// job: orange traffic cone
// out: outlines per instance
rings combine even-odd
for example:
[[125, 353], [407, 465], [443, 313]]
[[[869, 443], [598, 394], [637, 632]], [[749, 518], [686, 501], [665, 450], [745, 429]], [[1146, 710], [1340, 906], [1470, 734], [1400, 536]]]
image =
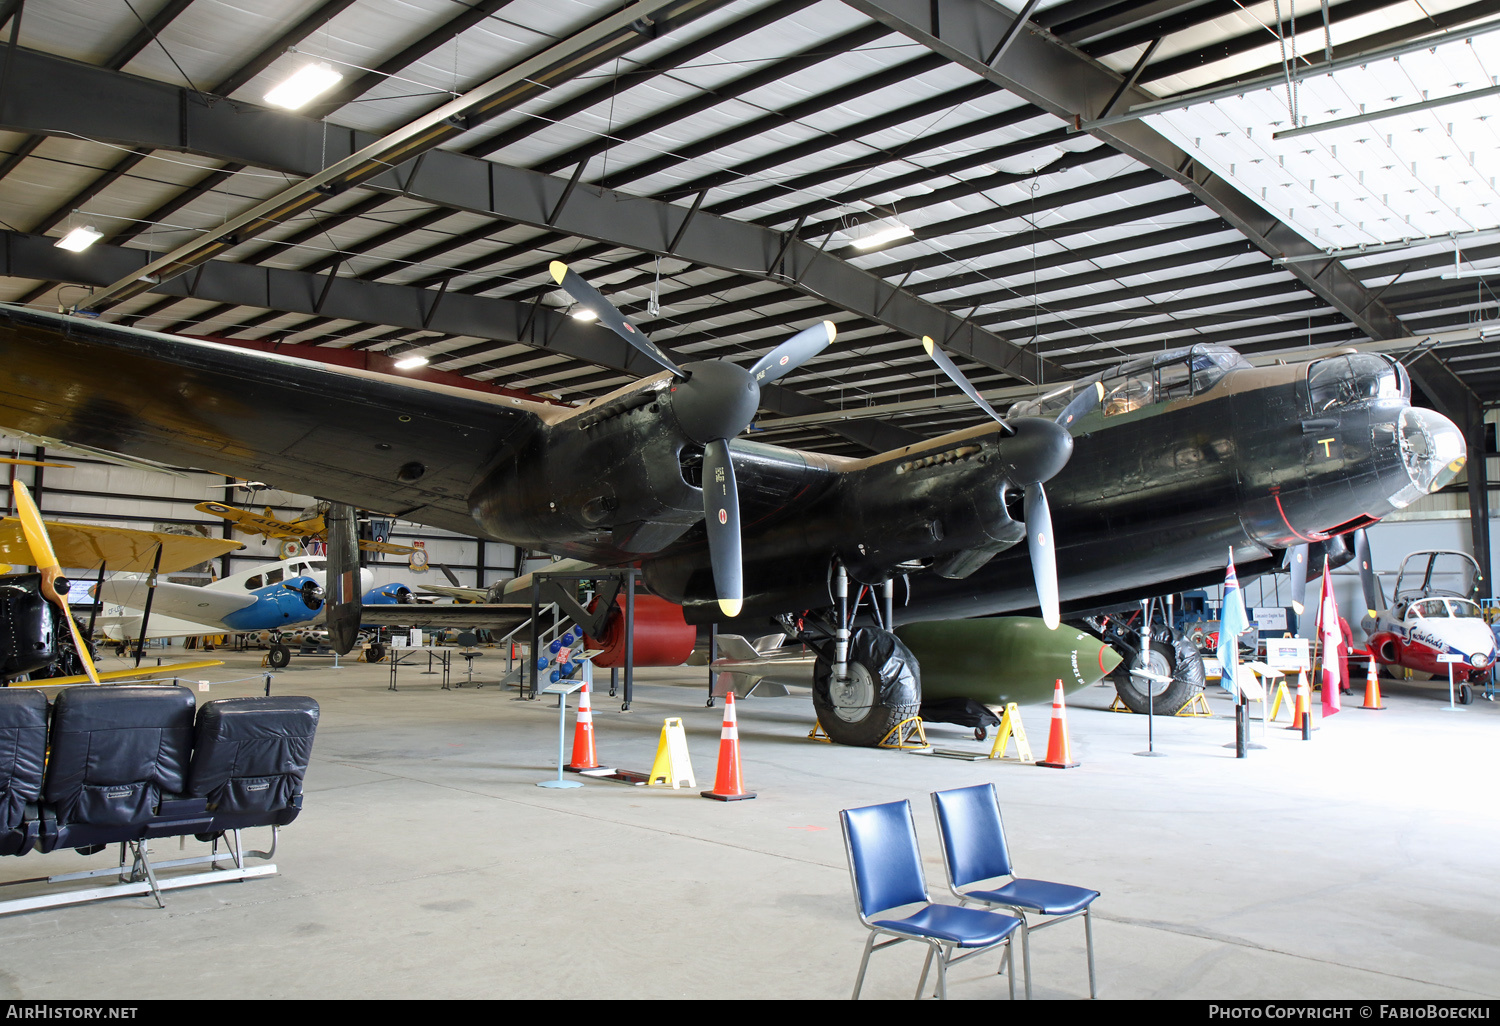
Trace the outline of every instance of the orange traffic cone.
[[732, 801], [755, 798], [756, 793], [744, 791], [740, 768], [739, 745], [733, 691], [726, 694], [725, 713], [723, 722], [715, 785], [711, 791], [699, 792], [702, 797], [723, 801]]
[[1067, 732], [1063, 686], [1062, 681], [1058, 678], [1054, 693], [1047, 757], [1035, 765], [1051, 768], [1073, 768], [1080, 765], [1072, 756]]
[[1303, 731], [1304, 725], [1304, 717], [1308, 717], [1310, 722], [1310, 689], [1306, 671], [1301, 671], [1299, 676], [1293, 721], [1286, 729], [1298, 731]]
[[1372, 654], [1369, 660], [1365, 695], [1363, 704], [1359, 708], [1372, 710], [1383, 711], [1386, 707], [1382, 705], [1376, 660]]
[[599, 764], [596, 756], [589, 691], [589, 687], [586, 682], [580, 692], [580, 701], [576, 717], [575, 730], [571, 760], [566, 769], [576, 772], [598, 768]]

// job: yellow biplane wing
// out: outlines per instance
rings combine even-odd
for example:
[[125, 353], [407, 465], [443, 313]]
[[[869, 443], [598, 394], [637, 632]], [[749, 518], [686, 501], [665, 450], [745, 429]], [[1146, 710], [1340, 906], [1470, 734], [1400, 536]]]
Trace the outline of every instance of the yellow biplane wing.
[[[198, 660], [157, 666], [101, 672], [97, 675], [100, 682], [117, 682], [148, 678], [153, 680], [165, 677], [180, 676], [184, 671], [224, 665], [222, 660]], [[90, 683], [88, 675], [73, 675], [8, 684], [10, 688], [67, 686]]]
[[195, 510], [228, 520], [239, 530], [245, 533], [263, 535], [272, 539], [283, 538], [299, 539], [321, 535], [326, 530], [322, 515], [299, 521], [283, 521], [267, 512], [260, 514], [211, 501], [195, 504]]
[[[109, 571], [143, 572], [152, 570], [158, 543], [162, 546], [161, 571], [167, 573], [179, 571], [243, 547], [242, 543], [229, 540], [83, 524], [46, 521], [45, 525], [60, 564], [71, 568], [91, 568], [104, 564]], [[19, 518], [7, 517], [0, 520], [0, 561], [21, 565], [36, 565]]]
[[359, 548], [364, 551], [396, 555], [408, 555], [417, 550], [413, 547], [386, 542], [381, 542], [369, 540], [359, 540]]

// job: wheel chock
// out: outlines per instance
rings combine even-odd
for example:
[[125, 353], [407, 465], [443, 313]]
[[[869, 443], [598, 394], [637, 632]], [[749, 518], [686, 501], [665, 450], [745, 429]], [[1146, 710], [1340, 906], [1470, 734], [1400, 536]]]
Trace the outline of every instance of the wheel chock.
[[1134, 711], [1125, 705], [1120, 697], [1117, 693], [1110, 706], [1108, 711], [1122, 713], [1131, 713]]
[[832, 744], [831, 739], [823, 729], [820, 721], [815, 721], [815, 727], [807, 734], [807, 739]]
[[901, 721], [888, 732], [877, 747], [900, 750], [920, 750], [930, 748], [919, 715]]
[[1208, 704], [1204, 692], [1198, 692], [1173, 715], [1184, 717], [1205, 718], [1211, 718], [1215, 716]]

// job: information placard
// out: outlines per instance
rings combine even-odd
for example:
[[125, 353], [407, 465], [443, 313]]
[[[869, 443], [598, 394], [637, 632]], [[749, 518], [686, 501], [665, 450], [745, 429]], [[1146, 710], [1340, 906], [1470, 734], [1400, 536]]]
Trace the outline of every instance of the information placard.
[[1277, 607], [1252, 607], [1252, 617], [1261, 632], [1285, 632], [1288, 628], [1287, 609], [1278, 605]]
[[1304, 671], [1310, 669], [1309, 641], [1303, 638], [1269, 638], [1265, 640], [1266, 650], [1265, 664], [1273, 668], [1284, 671]]

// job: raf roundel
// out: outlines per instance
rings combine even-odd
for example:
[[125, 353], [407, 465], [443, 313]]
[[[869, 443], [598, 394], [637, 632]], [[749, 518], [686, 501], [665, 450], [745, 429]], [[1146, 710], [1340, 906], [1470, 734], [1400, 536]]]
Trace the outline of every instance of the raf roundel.
[[718, 519], [721, 524], [727, 524], [727, 511], [721, 508], [718, 513]]

